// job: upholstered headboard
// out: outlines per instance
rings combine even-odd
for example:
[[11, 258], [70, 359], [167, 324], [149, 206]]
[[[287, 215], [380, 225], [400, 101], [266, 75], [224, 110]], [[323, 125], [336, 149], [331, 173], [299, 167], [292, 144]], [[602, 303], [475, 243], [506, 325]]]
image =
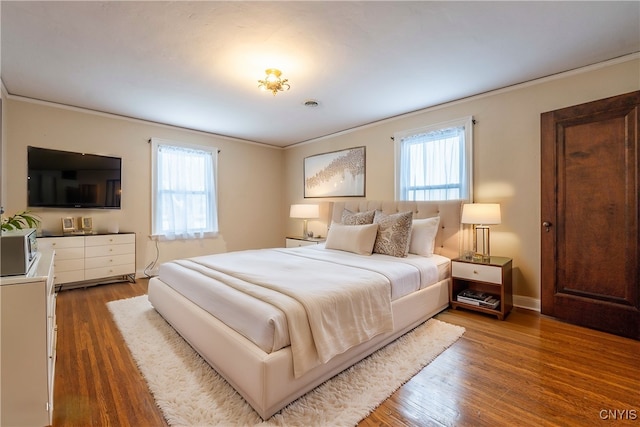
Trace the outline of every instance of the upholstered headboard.
[[333, 202], [330, 221], [341, 222], [343, 210], [347, 209], [353, 212], [363, 212], [377, 209], [386, 214], [392, 214], [402, 212], [412, 211], [414, 218], [419, 219], [440, 216], [439, 229], [435, 242], [435, 253], [454, 259], [460, 255], [462, 242], [461, 213], [462, 202], [458, 201], [426, 202], [417, 201], [382, 201], [356, 200], [343, 202]]

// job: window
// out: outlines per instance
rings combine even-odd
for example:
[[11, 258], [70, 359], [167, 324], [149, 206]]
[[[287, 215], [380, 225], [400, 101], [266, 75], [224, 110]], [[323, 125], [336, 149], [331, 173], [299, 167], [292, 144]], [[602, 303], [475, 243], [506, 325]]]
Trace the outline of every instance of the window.
[[466, 118], [413, 130], [396, 133], [394, 137], [396, 153], [396, 200], [425, 201], [456, 200], [472, 200], [472, 117]]
[[153, 138], [152, 143], [152, 236], [160, 239], [193, 238], [213, 237], [218, 232], [217, 209], [217, 148], [189, 145]]

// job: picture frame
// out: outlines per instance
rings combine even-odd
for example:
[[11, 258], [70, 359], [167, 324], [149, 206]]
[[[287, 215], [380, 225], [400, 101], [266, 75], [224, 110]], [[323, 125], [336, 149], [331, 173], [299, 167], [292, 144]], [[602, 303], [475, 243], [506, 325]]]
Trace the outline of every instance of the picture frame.
[[306, 157], [303, 164], [304, 188], [304, 198], [341, 197], [365, 197], [366, 169], [366, 146], [360, 146]]
[[92, 231], [93, 226], [92, 225], [92, 217], [82, 217], [81, 220], [81, 227], [83, 231], [88, 232]]
[[75, 231], [76, 229], [73, 217], [64, 217], [61, 219], [62, 223], [62, 229], [63, 233], [70, 233]]

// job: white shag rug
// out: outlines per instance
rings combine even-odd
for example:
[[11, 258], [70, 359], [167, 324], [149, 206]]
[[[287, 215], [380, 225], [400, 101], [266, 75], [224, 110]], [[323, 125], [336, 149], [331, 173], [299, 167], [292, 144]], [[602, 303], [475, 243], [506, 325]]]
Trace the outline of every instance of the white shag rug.
[[464, 332], [465, 328], [432, 319], [293, 402], [265, 422], [234, 389], [206, 363], [154, 309], [145, 295], [132, 298], [109, 302], [108, 307], [152, 393], [165, 418], [170, 425], [175, 426], [353, 426], [367, 416], [396, 390], [457, 340]]

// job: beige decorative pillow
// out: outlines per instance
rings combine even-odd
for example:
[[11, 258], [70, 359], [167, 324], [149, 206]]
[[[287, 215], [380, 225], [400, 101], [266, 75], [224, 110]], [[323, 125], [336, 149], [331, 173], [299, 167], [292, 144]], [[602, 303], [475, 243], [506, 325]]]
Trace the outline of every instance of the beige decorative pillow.
[[353, 225], [346, 225], [333, 222], [329, 230], [325, 244], [325, 248], [330, 249], [334, 249], [346, 251], [362, 255], [371, 255], [376, 237], [378, 226], [377, 224]]
[[389, 215], [384, 214], [382, 211], [375, 211], [374, 224], [378, 224], [378, 229], [373, 252], [398, 257], [403, 257], [407, 256], [409, 249], [409, 242], [411, 234], [412, 220], [413, 212], [407, 212]]
[[411, 235], [409, 247], [409, 253], [416, 254], [421, 256], [430, 257], [434, 252], [435, 240], [439, 225], [440, 219], [437, 215], [436, 217], [421, 219], [413, 219]]
[[361, 212], [355, 213], [347, 209], [344, 209], [342, 215], [341, 223], [345, 225], [355, 225], [372, 224], [375, 214], [375, 210], [365, 212]]

